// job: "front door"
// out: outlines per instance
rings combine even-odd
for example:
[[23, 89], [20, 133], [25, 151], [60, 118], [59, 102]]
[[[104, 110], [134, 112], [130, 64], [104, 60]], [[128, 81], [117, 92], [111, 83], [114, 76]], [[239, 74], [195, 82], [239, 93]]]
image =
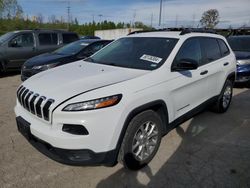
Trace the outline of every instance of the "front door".
[[[196, 70], [180, 71], [171, 71], [172, 76], [170, 77], [175, 78], [170, 81], [171, 83], [169, 84], [171, 93], [170, 94], [173, 106], [174, 114], [174, 119], [175, 119], [188, 112], [202, 103], [206, 100], [207, 85], [206, 76], [202, 67], [198, 67]], [[184, 42], [182, 46], [176, 56], [172, 66], [176, 64], [182, 60], [196, 61], [199, 65], [202, 60], [202, 55], [201, 51], [200, 42], [198, 38], [190, 38]]]
[[31, 33], [24, 33], [16, 36], [8, 43], [8, 47], [6, 51], [6, 58], [9, 62], [8, 64], [8, 68], [17, 68], [21, 67], [24, 62], [28, 59], [32, 57], [33, 57], [35, 49], [34, 38], [33, 34]]

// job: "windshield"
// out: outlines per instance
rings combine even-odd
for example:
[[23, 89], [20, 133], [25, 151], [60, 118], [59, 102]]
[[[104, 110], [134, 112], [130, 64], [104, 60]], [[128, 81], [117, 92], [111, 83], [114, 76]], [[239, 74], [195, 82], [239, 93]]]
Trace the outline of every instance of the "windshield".
[[238, 37], [230, 37], [229, 36], [228, 41], [233, 51], [245, 51], [250, 52], [250, 36], [248, 37], [240, 36]]
[[13, 36], [13, 33], [11, 32], [9, 33], [7, 33], [1, 36], [0, 37], [0, 44], [4, 43], [6, 41], [12, 36]]
[[148, 70], [153, 70], [161, 66], [165, 62], [178, 40], [177, 39], [169, 38], [142, 37], [130, 37], [126, 38], [122, 38], [112, 43], [95, 54], [89, 58], [85, 59], [85, 60], [90, 62], [109, 65], [130, 68]]
[[66, 55], [74, 55], [81, 51], [84, 48], [89, 45], [89, 42], [80, 41], [76, 41], [76, 42], [71, 43], [61, 48], [60, 48], [53, 52], [54, 53]]

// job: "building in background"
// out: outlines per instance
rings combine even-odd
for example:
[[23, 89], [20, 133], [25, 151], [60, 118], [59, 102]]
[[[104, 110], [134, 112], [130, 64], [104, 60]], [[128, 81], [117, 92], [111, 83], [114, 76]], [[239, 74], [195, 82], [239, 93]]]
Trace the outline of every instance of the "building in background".
[[99, 30], [95, 31], [95, 36], [97, 36], [101, 38], [102, 39], [110, 40], [114, 40], [125, 36], [132, 32], [136, 31], [140, 31], [144, 29], [138, 28], [125, 28], [123, 29], [119, 29], [103, 30]]

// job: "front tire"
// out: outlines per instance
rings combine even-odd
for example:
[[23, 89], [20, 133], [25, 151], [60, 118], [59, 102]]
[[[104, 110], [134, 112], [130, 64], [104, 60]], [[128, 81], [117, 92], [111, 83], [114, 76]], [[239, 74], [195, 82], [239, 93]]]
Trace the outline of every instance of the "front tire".
[[213, 112], [214, 111], [218, 113], [223, 113], [227, 111], [231, 103], [233, 92], [233, 85], [232, 81], [228, 80], [225, 83], [221, 93], [216, 102], [214, 106]]
[[122, 163], [126, 168], [133, 170], [137, 170], [143, 167], [149, 163], [153, 158], [157, 152], [161, 142], [162, 132], [162, 128], [163, 124], [161, 119], [157, 113], [151, 110], [147, 110], [137, 115], [131, 120], [129, 124], [125, 135], [121, 147], [118, 158], [118, 161]]

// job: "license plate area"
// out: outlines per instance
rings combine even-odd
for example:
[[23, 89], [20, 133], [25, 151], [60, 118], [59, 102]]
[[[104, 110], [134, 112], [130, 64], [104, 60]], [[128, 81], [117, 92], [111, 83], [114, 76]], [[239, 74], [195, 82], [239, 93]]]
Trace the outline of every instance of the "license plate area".
[[27, 139], [30, 140], [31, 136], [30, 125], [30, 123], [23, 119], [24, 118], [18, 117], [16, 119], [18, 131]]

